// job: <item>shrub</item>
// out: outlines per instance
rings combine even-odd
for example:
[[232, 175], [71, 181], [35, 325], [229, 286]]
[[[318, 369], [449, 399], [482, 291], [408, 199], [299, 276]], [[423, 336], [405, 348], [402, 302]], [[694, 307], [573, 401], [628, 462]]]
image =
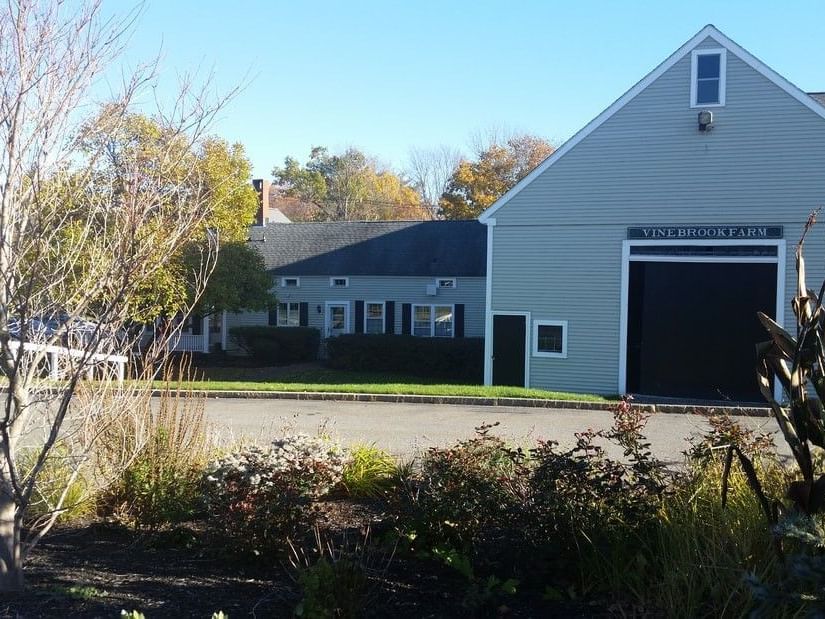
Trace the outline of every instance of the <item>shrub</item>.
[[[723, 505], [719, 495], [725, 468], [725, 446], [733, 439], [739, 440], [744, 452], [755, 455], [754, 464], [767, 492], [778, 492], [787, 483], [788, 473], [763, 435], [743, 429], [730, 417], [715, 416], [709, 419], [711, 428], [703, 435], [693, 440], [682, 473], [674, 477], [651, 521], [642, 528], [641, 534], [631, 536], [633, 546], [610, 558], [597, 555], [583, 567], [583, 573], [594, 583], [602, 583], [611, 591], [654, 613], [670, 617], [727, 616], [745, 616], [753, 600], [742, 574], [746, 572], [760, 579], [775, 573], [778, 564], [759, 499], [751, 492], [747, 477], [741, 469], [730, 472], [727, 505]], [[616, 540], [619, 529], [611, 536]], [[613, 548], [622, 547], [614, 541]]]
[[343, 469], [342, 484], [350, 496], [358, 498], [376, 498], [381, 496], [393, 486], [397, 472], [397, 466], [393, 455], [372, 445], [357, 445], [350, 449], [348, 457]]
[[313, 618], [362, 617], [366, 609], [370, 607], [375, 588], [389, 567], [395, 555], [396, 544], [380, 545], [373, 542], [369, 528], [354, 537], [344, 534], [335, 538], [326, 538], [316, 527], [314, 546], [296, 546], [291, 543], [288, 562], [296, 575], [292, 577], [302, 588], [303, 598], [295, 610], [295, 616]]
[[215, 528], [237, 541], [241, 549], [261, 553], [282, 549], [288, 538], [300, 534], [312, 523], [313, 516], [309, 507], [310, 500], [323, 495], [340, 482], [344, 458], [339, 446], [323, 439], [304, 435], [292, 435], [277, 440], [267, 447], [248, 446], [220, 459], [212, 465], [206, 479], [210, 521]]
[[[744, 577], [747, 573], [759, 579], [772, 579], [780, 564], [774, 551], [770, 531], [766, 524], [759, 500], [751, 491], [745, 474], [738, 470], [731, 471], [727, 505], [723, 506], [718, 496], [725, 463], [721, 457], [688, 461], [685, 473], [677, 479], [664, 501], [655, 526], [641, 537], [632, 561], [632, 570], [621, 564], [609, 566], [605, 564], [593, 576], [610, 579], [612, 590], [638, 593], [638, 601], [670, 617], [746, 616], [754, 601]], [[787, 482], [788, 473], [778, 461], [767, 458], [754, 464], [768, 491], [780, 490]], [[768, 613], [754, 616], [775, 616]]]
[[313, 361], [317, 359], [320, 339], [320, 334], [317, 329], [305, 327], [287, 327], [245, 326], [230, 328], [230, 334], [237, 346], [251, 356], [259, 364], [263, 366], [278, 365], [300, 362]]
[[[81, 460], [72, 456], [70, 447], [66, 443], [58, 441], [50, 451], [36, 480], [32, 495], [32, 500], [26, 514], [27, 524], [32, 524], [44, 518], [48, 518], [57, 510], [59, 514], [57, 521], [66, 522], [82, 519], [94, 513], [93, 493], [85, 476], [86, 468]], [[20, 469], [25, 479], [35, 465], [40, 450], [23, 448], [19, 455]]]
[[501, 533], [521, 525], [526, 476], [525, 454], [519, 449], [512, 449], [499, 438], [488, 433], [493, 426], [482, 426], [476, 430], [475, 436], [450, 448], [430, 448], [423, 458], [420, 476], [405, 497], [409, 502], [406, 506], [408, 523], [419, 538], [419, 543], [432, 547], [447, 547], [472, 555], [477, 548], [492, 540], [500, 540]]
[[97, 452], [98, 465], [105, 469], [121, 467], [115, 480], [106, 490], [101, 499], [102, 509], [141, 528], [155, 529], [164, 524], [184, 520], [193, 516], [202, 506], [202, 492], [201, 481], [211, 452], [204, 415], [203, 398], [183, 390], [167, 381], [156, 403], [150, 402], [148, 398], [137, 403], [135, 407], [117, 423], [107, 428]]
[[333, 562], [322, 557], [312, 566], [304, 570], [298, 578], [305, 596], [295, 612], [296, 616], [321, 619], [326, 618], [342, 618], [353, 619], [361, 616], [365, 605], [365, 595], [368, 582], [366, 573], [358, 563], [346, 558]]
[[470, 383], [481, 383], [483, 379], [483, 338], [425, 338], [412, 336], [348, 334], [326, 340], [327, 363], [333, 368], [356, 371], [394, 372], [417, 376]]
[[[651, 456], [643, 431], [649, 416], [631, 406], [629, 400], [623, 399], [614, 410], [614, 424], [609, 430], [597, 432], [590, 430], [576, 434], [576, 444], [572, 449], [560, 451], [554, 442], [541, 443], [531, 453], [534, 467], [530, 480], [530, 510], [526, 532], [532, 543], [541, 546], [558, 574], [569, 573], [569, 563], [579, 564], [583, 578], [605, 565], [625, 565], [635, 560], [639, 543], [654, 524], [667, 492], [669, 477], [663, 464]], [[597, 441], [610, 441], [624, 450], [624, 460], [614, 460], [607, 457]]]

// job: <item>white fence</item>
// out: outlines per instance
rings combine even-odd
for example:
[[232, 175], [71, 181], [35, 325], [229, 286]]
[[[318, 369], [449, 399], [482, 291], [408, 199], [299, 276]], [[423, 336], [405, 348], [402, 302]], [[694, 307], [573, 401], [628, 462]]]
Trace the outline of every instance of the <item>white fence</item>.
[[209, 352], [208, 345], [208, 336], [200, 335], [185, 334], [178, 334], [172, 337], [169, 342], [169, 349], [173, 351], [186, 352]]
[[[128, 356], [97, 353], [90, 355], [86, 352], [81, 350], [58, 346], [33, 343], [26, 342], [22, 344], [25, 351], [38, 352], [45, 352], [48, 358], [49, 378], [56, 379], [61, 378], [60, 365], [60, 357], [80, 359], [85, 359], [86, 370], [88, 379], [94, 378], [95, 368], [99, 366], [106, 368], [113, 367], [118, 381], [123, 382], [125, 375], [125, 366], [128, 360]], [[21, 343], [17, 341], [10, 341], [10, 348], [18, 351]]]

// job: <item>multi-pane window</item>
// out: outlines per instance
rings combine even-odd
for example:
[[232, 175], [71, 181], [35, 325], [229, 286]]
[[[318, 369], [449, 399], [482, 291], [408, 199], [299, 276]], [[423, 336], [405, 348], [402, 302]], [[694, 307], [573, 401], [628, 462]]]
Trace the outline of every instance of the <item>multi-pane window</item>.
[[456, 288], [456, 278], [440, 278], [436, 280], [438, 288], [443, 289], [449, 289]]
[[300, 326], [300, 303], [294, 302], [283, 302], [278, 304], [277, 313], [277, 327], [295, 327]]
[[344, 288], [348, 287], [349, 281], [348, 277], [330, 277], [330, 287], [339, 288]]
[[296, 277], [282, 277], [281, 280], [281, 287], [300, 287], [300, 279]]
[[703, 106], [712, 106], [725, 105], [725, 67], [726, 57], [725, 50], [695, 50], [692, 56], [692, 78], [693, 82], [691, 86], [692, 99], [691, 103], [694, 107]]
[[533, 355], [541, 357], [550, 357], [567, 358], [567, 321], [534, 320], [533, 345]]
[[454, 337], [454, 309], [452, 305], [413, 305], [413, 335], [425, 337]]
[[432, 306], [417, 305], [413, 307], [413, 335], [428, 337], [432, 335]]
[[385, 307], [383, 302], [367, 302], [365, 305], [365, 322], [364, 329], [366, 334], [380, 334], [384, 332], [385, 326], [385, 322], [384, 317]]

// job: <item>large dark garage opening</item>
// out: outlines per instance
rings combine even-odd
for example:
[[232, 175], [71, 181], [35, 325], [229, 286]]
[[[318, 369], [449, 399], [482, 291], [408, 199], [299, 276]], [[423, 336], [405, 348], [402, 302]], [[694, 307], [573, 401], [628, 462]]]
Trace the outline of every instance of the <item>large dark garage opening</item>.
[[630, 261], [629, 266], [627, 365], [627, 391], [631, 393], [671, 397], [748, 402], [762, 401], [755, 378], [755, 344], [768, 338], [756, 316], [757, 310], [775, 316], [777, 267], [776, 263], [678, 262]]

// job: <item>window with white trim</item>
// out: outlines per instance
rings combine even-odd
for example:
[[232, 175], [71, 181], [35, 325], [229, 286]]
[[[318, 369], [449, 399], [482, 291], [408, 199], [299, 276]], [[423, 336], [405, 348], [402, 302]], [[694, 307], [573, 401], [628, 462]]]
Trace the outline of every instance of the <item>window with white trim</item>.
[[454, 337], [454, 305], [413, 305], [412, 309], [413, 317], [413, 335], [423, 337]]
[[330, 277], [330, 287], [337, 288], [347, 288], [349, 285], [349, 277]]
[[382, 334], [385, 330], [385, 306], [384, 302], [366, 302], [364, 314], [364, 332], [368, 334]]
[[726, 72], [726, 49], [704, 49], [692, 51], [691, 78], [691, 107], [709, 107], [725, 105]]
[[281, 287], [300, 287], [300, 278], [296, 277], [281, 277]]
[[456, 288], [456, 278], [438, 278], [436, 281], [436, 286], [440, 289], [452, 289]]
[[539, 357], [562, 358], [567, 358], [567, 331], [568, 333], [567, 321], [539, 320], [533, 320], [533, 356]]
[[295, 327], [300, 326], [300, 303], [296, 302], [284, 302], [278, 303], [277, 312], [277, 327]]

